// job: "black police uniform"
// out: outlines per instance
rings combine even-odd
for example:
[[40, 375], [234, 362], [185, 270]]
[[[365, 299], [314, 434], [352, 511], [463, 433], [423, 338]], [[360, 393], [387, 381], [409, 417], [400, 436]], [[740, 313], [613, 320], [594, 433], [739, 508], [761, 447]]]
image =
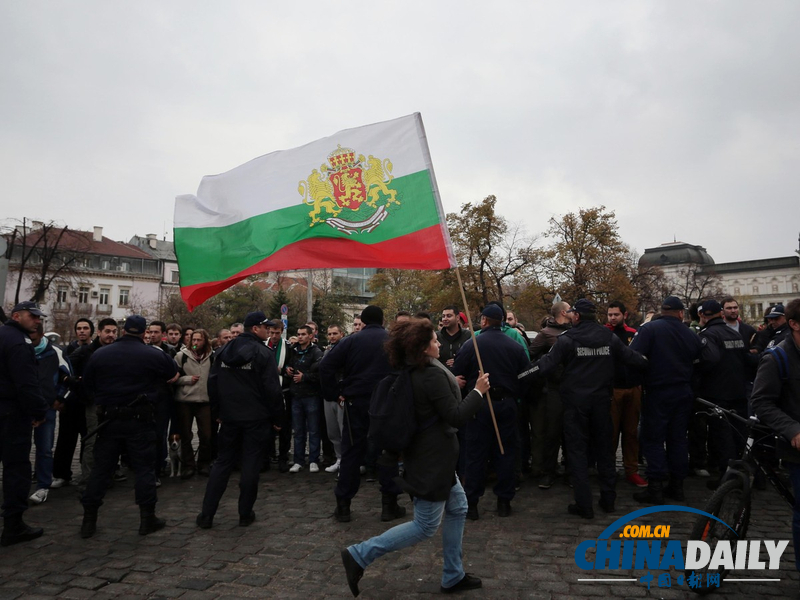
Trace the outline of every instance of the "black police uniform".
[[103, 429], [98, 432], [95, 447], [95, 462], [82, 500], [85, 510], [94, 513], [95, 518], [116, 467], [119, 455], [126, 450], [135, 476], [135, 498], [143, 515], [152, 515], [157, 501], [155, 464], [156, 446], [155, 405], [158, 387], [179, 373], [175, 361], [163, 351], [144, 344], [142, 338], [127, 334], [111, 344], [100, 348], [93, 353], [86, 366], [83, 377], [84, 387], [93, 397]]
[[216, 357], [209, 374], [208, 389], [212, 414], [218, 414], [221, 424], [218, 436], [219, 452], [211, 470], [203, 501], [202, 512], [197, 521], [201, 527], [210, 526], [237, 460], [241, 459], [240, 493], [238, 507], [241, 524], [249, 524], [254, 517], [253, 507], [257, 497], [259, 474], [263, 464], [269, 436], [274, 424], [282, 423], [284, 414], [284, 402], [274, 353], [254, 334], [248, 331], [227, 343]]
[[668, 476], [676, 482], [683, 482], [688, 472], [688, 453], [687, 430], [693, 402], [691, 381], [695, 360], [714, 360], [718, 350], [694, 333], [677, 317], [663, 315], [642, 326], [634, 338], [630, 347], [648, 358], [649, 364], [644, 380], [645, 396], [642, 402], [640, 445], [647, 462], [647, 476], [650, 481], [663, 482]]
[[[698, 396], [733, 411], [746, 418], [747, 414], [747, 384], [752, 378], [758, 362], [758, 355], [747, 352], [747, 346], [739, 333], [727, 326], [721, 316], [709, 320], [698, 335], [718, 348], [718, 360], [712, 363], [707, 362], [699, 366], [697, 392]], [[711, 448], [721, 473], [725, 471], [729, 459], [737, 458], [744, 446], [744, 438], [734, 433], [730, 426], [721, 419], [713, 418], [709, 420], [709, 439], [714, 441]], [[737, 426], [742, 434], [742, 429]]]
[[563, 364], [564, 370], [559, 390], [564, 410], [564, 427], [565, 445], [578, 514], [588, 517], [593, 515], [592, 496], [588, 473], [588, 452], [590, 448], [595, 452], [601, 491], [601, 506], [607, 510], [612, 509], [616, 495], [615, 490], [616, 474], [614, 462], [612, 433], [613, 429], [610, 411], [616, 368], [619, 364], [641, 369], [647, 366], [646, 359], [623, 343], [612, 331], [596, 322], [587, 313], [576, 325], [559, 336], [549, 353], [534, 364], [533, 376], [546, 376]]
[[491, 456], [497, 476], [497, 483], [493, 490], [499, 501], [507, 503], [515, 496], [515, 458], [518, 450], [517, 399], [524, 395], [524, 387], [516, 377], [527, 368], [529, 364], [526, 352], [522, 345], [505, 334], [499, 325], [481, 329], [481, 335], [466, 342], [456, 356], [452, 371], [455, 376], [464, 376], [467, 381], [465, 389], [473, 389], [479, 374], [474, 344], [477, 338], [484, 370], [489, 375], [491, 384], [490, 395], [505, 454], [500, 454], [488, 404], [484, 404], [467, 426], [466, 475], [465, 490], [469, 504], [473, 511], [485, 491], [486, 463]]
[[16, 321], [10, 320], [0, 328], [0, 457], [3, 467], [3, 508], [4, 527], [1, 540], [3, 546], [35, 538], [42, 534], [42, 530], [29, 528], [22, 522], [22, 515], [27, 508], [27, 500], [31, 484], [31, 465], [30, 460], [32, 421], [44, 420], [48, 405], [40, 390], [35, 355], [32, 343], [25, 330]]
[[[389, 334], [381, 325], [370, 323], [356, 334], [344, 338], [320, 361], [319, 371], [322, 390], [326, 400], [338, 402], [340, 396], [345, 397], [345, 409], [341, 447], [342, 454], [338, 480], [335, 490], [337, 501], [337, 519], [345, 523], [350, 520], [349, 504], [360, 488], [360, 466], [365, 462], [369, 424], [369, 403], [373, 388], [392, 371], [384, 348]], [[396, 506], [396, 496], [402, 492], [394, 479], [399, 473], [395, 462], [394, 466], [378, 464], [378, 477], [384, 498], [394, 496]]]

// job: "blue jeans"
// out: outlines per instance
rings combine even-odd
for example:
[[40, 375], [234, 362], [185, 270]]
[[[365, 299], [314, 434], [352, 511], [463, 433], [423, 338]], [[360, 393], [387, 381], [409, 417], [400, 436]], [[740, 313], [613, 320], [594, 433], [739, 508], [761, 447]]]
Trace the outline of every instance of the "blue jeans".
[[55, 438], [56, 409], [51, 409], [46, 412], [45, 421], [33, 430], [35, 447], [36, 447], [35, 464], [34, 468], [37, 481], [37, 489], [49, 489], [52, 483], [53, 477], [53, 450]]
[[465, 492], [457, 479], [451, 490], [448, 500], [436, 502], [414, 498], [414, 520], [396, 526], [377, 536], [348, 548], [348, 550], [358, 564], [365, 569], [378, 558], [389, 552], [406, 548], [433, 536], [442, 522], [443, 570], [441, 585], [446, 588], [457, 584], [465, 575], [462, 563], [462, 539], [468, 505]]
[[321, 399], [317, 397], [294, 397], [292, 405], [292, 424], [294, 431], [294, 463], [304, 465], [306, 434], [308, 434], [309, 444], [309, 463], [319, 463], [320, 453], [320, 427]]
[[795, 498], [795, 503], [793, 509], [792, 531], [793, 535], [793, 540], [795, 552], [795, 565], [797, 570], [800, 571], [800, 464], [784, 462], [784, 466], [789, 470], [791, 482]]

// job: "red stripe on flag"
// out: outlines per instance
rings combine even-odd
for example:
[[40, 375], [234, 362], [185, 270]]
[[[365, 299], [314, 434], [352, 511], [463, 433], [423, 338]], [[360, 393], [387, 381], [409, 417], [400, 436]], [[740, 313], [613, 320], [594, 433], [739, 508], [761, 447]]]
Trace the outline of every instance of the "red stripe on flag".
[[190, 311], [208, 299], [251, 275], [273, 271], [298, 270], [297, 264], [303, 264], [302, 269], [363, 267], [431, 270], [452, 268], [441, 229], [438, 224], [404, 236], [374, 244], [364, 244], [352, 239], [336, 238], [332, 239], [320, 238], [305, 239], [285, 247], [247, 269], [225, 280], [192, 285], [181, 288], [181, 294]]

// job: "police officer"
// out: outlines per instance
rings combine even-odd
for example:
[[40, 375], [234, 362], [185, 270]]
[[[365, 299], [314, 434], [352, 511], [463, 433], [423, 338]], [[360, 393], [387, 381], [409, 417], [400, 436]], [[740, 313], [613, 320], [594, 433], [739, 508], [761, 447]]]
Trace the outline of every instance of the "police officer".
[[589, 519], [594, 517], [591, 489], [588, 474], [588, 450], [593, 451], [600, 480], [601, 495], [599, 505], [605, 512], [614, 512], [616, 474], [612, 438], [613, 427], [610, 412], [616, 364], [622, 363], [633, 368], [645, 369], [647, 362], [645, 358], [625, 345], [614, 333], [596, 322], [596, 306], [588, 299], [580, 299], [568, 311], [574, 326], [558, 337], [551, 351], [533, 366], [535, 376], [546, 376], [560, 365], [564, 366], [562, 381], [559, 389], [564, 411], [563, 417], [565, 444], [574, 492], [575, 503], [568, 506], [568, 513]]
[[493, 490], [497, 497], [498, 517], [508, 517], [511, 513], [511, 501], [515, 494], [515, 459], [518, 448], [517, 423], [517, 399], [523, 397], [524, 387], [516, 377], [528, 367], [529, 363], [524, 346], [505, 334], [501, 328], [505, 319], [505, 311], [496, 304], [489, 304], [482, 310], [480, 323], [481, 335], [466, 342], [457, 354], [452, 371], [465, 382], [466, 389], [472, 389], [480, 373], [474, 344], [477, 339], [485, 373], [490, 374], [492, 385], [490, 394], [504, 452], [500, 453], [488, 405], [484, 405], [467, 425], [466, 478], [465, 490], [468, 502], [467, 517], [473, 520], [479, 519], [478, 502], [485, 490], [487, 460], [491, 457], [498, 480]]
[[212, 467], [200, 514], [196, 518], [196, 524], [201, 528], [211, 528], [222, 496], [225, 492], [230, 475], [238, 460], [241, 459], [240, 493], [238, 506], [240, 526], [249, 526], [256, 518], [253, 507], [257, 497], [259, 474], [264, 461], [270, 430], [279, 430], [284, 416], [284, 403], [275, 355], [265, 344], [274, 325], [260, 310], [246, 314], [243, 332], [224, 346], [212, 365], [208, 383], [208, 390], [213, 414], [218, 414], [221, 425], [219, 432], [219, 455]]
[[780, 436], [778, 451], [779, 457], [783, 459], [783, 465], [788, 471], [794, 493], [793, 520], [792, 527], [796, 569], [800, 572], [800, 379], [796, 376], [800, 371], [800, 297], [787, 303], [785, 314], [789, 331], [788, 336], [772, 351], [764, 353], [758, 366], [751, 397], [752, 407], [761, 422], [775, 430]]
[[[706, 338], [701, 338], [683, 324], [684, 306], [681, 299], [670, 295], [662, 303], [660, 316], [643, 325], [629, 346], [649, 359], [649, 367], [644, 379], [645, 396], [642, 402], [640, 440], [640, 445], [647, 463], [648, 487], [633, 497], [641, 503], [662, 504], [665, 496], [680, 501], [684, 500], [683, 482], [688, 472], [688, 453], [687, 430], [694, 397], [691, 386], [694, 362], [698, 360], [713, 361], [718, 352], [716, 347], [708, 344]], [[668, 479], [669, 483], [665, 489], [663, 482]]]
[[30, 527], [22, 521], [22, 516], [27, 507], [27, 499], [31, 484], [31, 467], [30, 458], [32, 426], [38, 426], [44, 421], [48, 405], [40, 390], [35, 355], [29, 335], [37, 329], [44, 315], [34, 302], [21, 302], [11, 310], [11, 319], [0, 328], [0, 456], [3, 468], [3, 510], [4, 526], [0, 542], [2, 547], [38, 538], [43, 534], [43, 529]]
[[[737, 331], [726, 325], [722, 315], [722, 306], [715, 300], [703, 301], [700, 311], [704, 325], [700, 332], [699, 336], [718, 349], [718, 360], [713, 363], [707, 362], [699, 366], [697, 393], [700, 397], [738, 414], [743, 417], [747, 418], [747, 385], [758, 362], [757, 355], [749, 353], [742, 337]], [[725, 471], [729, 460], [739, 457], [744, 444], [744, 438], [735, 434], [729, 425], [720, 418], [709, 419], [709, 438], [714, 440], [713, 448], [717, 465], [722, 475]], [[716, 488], [719, 480], [709, 482], [709, 487]]]
[[[350, 522], [350, 505], [360, 486], [360, 467], [365, 459], [369, 426], [369, 403], [373, 388], [390, 373], [388, 358], [384, 349], [388, 334], [383, 327], [384, 317], [383, 311], [379, 306], [370, 305], [363, 310], [359, 320], [364, 325], [356, 335], [347, 336], [322, 358], [319, 369], [323, 393], [326, 400], [339, 402], [344, 411], [342, 438], [342, 456], [335, 493], [337, 505], [334, 515], [338, 522]], [[398, 473], [396, 463], [392, 467], [379, 464], [378, 473], [382, 495], [381, 521], [388, 521], [405, 516], [405, 508], [397, 505], [397, 498], [402, 490], [393, 480]]]
[[155, 418], [159, 384], [176, 381], [179, 375], [176, 363], [169, 355], [158, 349], [145, 345], [143, 339], [147, 328], [145, 319], [138, 314], [127, 317], [124, 326], [124, 335], [114, 343], [97, 349], [88, 361], [84, 370], [83, 383], [87, 392], [94, 397], [101, 426], [95, 446], [95, 461], [82, 501], [84, 509], [81, 537], [90, 538], [96, 531], [97, 513], [116, 467], [119, 454], [126, 450], [136, 478], [135, 496], [141, 515], [139, 534], [146, 535], [164, 527], [165, 521], [155, 516], [155, 506], [157, 501], [155, 464], [156, 436]]

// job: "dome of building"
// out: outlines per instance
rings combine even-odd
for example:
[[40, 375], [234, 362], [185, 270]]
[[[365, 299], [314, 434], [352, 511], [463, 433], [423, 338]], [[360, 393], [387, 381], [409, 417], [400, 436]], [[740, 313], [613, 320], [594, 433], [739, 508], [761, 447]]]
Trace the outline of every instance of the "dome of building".
[[639, 267], [676, 265], [683, 264], [714, 265], [715, 261], [702, 246], [689, 244], [682, 242], [673, 242], [663, 244], [655, 248], [646, 249], [644, 254], [639, 258]]

